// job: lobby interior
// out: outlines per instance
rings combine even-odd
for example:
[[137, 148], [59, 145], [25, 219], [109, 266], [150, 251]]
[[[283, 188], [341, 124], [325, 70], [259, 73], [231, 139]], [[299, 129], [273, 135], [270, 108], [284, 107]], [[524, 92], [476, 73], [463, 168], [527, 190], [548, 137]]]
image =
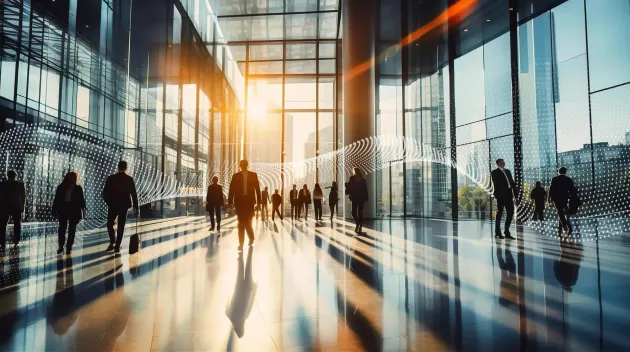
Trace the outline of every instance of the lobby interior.
[[[11, 219], [0, 258], [0, 351], [533, 351], [630, 351], [630, 305], [625, 295], [630, 289], [630, 89], [630, 3], [616, 0], [80, 0], [4, 0], [0, 9], [0, 183], [14, 169], [27, 194], [19, 246], [14, 246], [15, 219]], [[212, 177], [217, 176], [227, 203], [230, 182], [243, 158], [258, 175], [261, 188], [281, 194], [280, 217], [257, 212], [252, 222], [256, 241], [240, 251], [235, 212], [224, 206], [220, 231], [211, 226], [205, 204]], [[121, 159], [127, 161], [138, 191], [140, 215], [129, 212], [120, 254], [109, 251], [103, 184]], [[56, 187], [67, 172], [75, 172], [85, 192], [86, 216], [80, 221], [71, 254], [58, 253], [58, 225], [52, 207]], [[570, 233], [558, 231], [558, 214], [549, 202], [538, 220], [531, 192], [539, 180], [547, 192], [560, 167], [566, 167], [581, 200]], [[504, 159], [516, 182], [514, 222], [506, 229], [515, 239], [495, 238], [497, 206], [492, 179], [496, 159]], [[307, 217], [292, 218], [290, 189], [305, 185], [312, 191], [317, 182], [323, 189], [323, 218], [316, 219], [311, 205]], [[364, 172], [369, 196], [362, 231], [357, 233], [346, 188], [355, 167]], [[331, 217], [329, 185], [339, 184], [336, 212]], [[139, 252], [128, 253], [132, 235], [139, 235]]]

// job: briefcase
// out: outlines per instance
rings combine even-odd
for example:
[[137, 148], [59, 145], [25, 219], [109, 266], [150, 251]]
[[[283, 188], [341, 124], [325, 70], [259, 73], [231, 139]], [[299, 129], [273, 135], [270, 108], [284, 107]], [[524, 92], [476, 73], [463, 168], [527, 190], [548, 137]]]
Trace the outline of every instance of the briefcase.
[[130, 237], [129, 248], [129, 253], [130, 255], [134, 254], [138, 252], [140, 248], [140, 239], [138, 233], [138, 220], [139, 216], [137, 216], [136, 219], [136, 230], [135, 234]]

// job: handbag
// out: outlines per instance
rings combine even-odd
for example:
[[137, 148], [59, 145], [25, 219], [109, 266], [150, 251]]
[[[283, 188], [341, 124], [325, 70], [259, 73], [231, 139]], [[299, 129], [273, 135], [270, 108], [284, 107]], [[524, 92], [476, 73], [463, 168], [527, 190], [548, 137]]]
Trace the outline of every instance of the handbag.
[[138, 220], [139, 216], [137, 216], [136, 219], [136, 230], [135, 234], [130, 237], [129, 248], [129, 253], [130, 255], [134, 254], [138, 252], [140, 248], [140, 239], [138, 233]]

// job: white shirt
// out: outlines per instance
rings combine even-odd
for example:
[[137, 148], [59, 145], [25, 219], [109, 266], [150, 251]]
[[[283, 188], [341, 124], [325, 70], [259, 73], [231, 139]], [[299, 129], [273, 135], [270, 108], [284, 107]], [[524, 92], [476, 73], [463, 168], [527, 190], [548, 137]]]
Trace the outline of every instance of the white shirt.
[[511, 189], [511, 183], [506, 173], [503, 168], [498, 168], [501, 170], [505, 177], [507, 182], [508, 188]]
[[248, 171], [244, 170], [242, 171], [243, 177], [243, 195], [248, 195], [247, 190], [247, 181]]

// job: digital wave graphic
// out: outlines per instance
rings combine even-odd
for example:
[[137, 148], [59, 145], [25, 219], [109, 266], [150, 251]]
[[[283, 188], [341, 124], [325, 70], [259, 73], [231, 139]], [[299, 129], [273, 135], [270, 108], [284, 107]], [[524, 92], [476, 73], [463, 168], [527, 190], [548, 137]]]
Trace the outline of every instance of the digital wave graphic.
[[[92, 132], [59, 124], [46, 123], [19, 126], [0, 134], [0, 155], [6, 169], [21, 170], [20, 178], [25, 182], [29, 199], [28, 220], [39, 222], [51, 222], [55, 220], [50, 211], [56, 187], [67, 171], [76, 171], [84, 188], [88, 207], [88, 219], [80, 224], [80, 229], [87, 230], [103, 227], [106, 210], [101, 193], [107, 176], [115, 172], [118, 160], [126, 160], [129, 165], [129, 174], [135, 178], [140, 205], [157, 201], [183, 197], [205, 197], [205, 190], [212, 175], [217, 175], [226, 193], [232, 173], [238, 170], [237, 163], [214, 162], [210, 163], [210, 172], [204, 174], [195, 172], [165, 175], [140, 153], [133, 149], [126, 149]], [[341, 167], [344, 180], [350, 176], [353, 168], [358, 167], [367, 175], [398, 164], [425, 162], [440, 164], [454, 169], [471, 184], [477, 185], [488, 195], [492, 194], [492, 185], [488, 168], [471, 166], [470, 159], [460, 163], [454, 162], [446, 150], [423, 144], [414, 138], [389, 135], [382, 135], [364, 139], [346, 146], [342, 149], [313, 158], [285, 163], [250, 163], [250, 169], [258, 173], [261, 184], [272, 189], [288, 189], [307, 175], [313, 174], [318, 170], [320, 174], [335, 175]], [[599, 233], [599, 238], [620, 234], [628, 225], [628, 220], [617, 214], [598, 214], [592, 203], [603, 201], [587, 195], [584, 199], [583, 211], [574, 219], [577, 231], [565, 240], [578, 242], [595, 238], [595, 233]], [[519, 194], [517, 216], [525, 224], [549, 236], [556, 236], [557, 219], [550, 211], [545, 222], [529, 221], [534, 207], [525, 195]], [[627, 186], [618, 184], [624, 180], [609, 180], [608, 188], [615, 189]], [[617, 208], [623, 212], [629, 209], [626, 201]], [[484, 158], [479, 164], [488, 163]]]

